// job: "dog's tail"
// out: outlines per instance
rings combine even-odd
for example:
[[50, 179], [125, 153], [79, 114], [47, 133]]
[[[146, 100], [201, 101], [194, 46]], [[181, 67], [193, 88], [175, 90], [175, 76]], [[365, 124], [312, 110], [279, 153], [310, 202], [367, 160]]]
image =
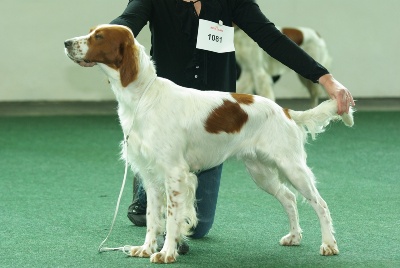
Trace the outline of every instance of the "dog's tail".
[[352, 107], [350, 107], [349, 113], [345, 113], [340, 116], [337, 113], [337, 100], [328, 100], [323, 102], [315, 108], [309, 110], [303, 111], [286, 110], [288, 115], [301, 127], [305, 128], [306, 132], [310, 134], [314, 140], [317, 134], [324, 131], [326, 126], [333, 120], [341, 120], [347, 126], [352, 127], [354, 123], [353, 114], [354, 111]]

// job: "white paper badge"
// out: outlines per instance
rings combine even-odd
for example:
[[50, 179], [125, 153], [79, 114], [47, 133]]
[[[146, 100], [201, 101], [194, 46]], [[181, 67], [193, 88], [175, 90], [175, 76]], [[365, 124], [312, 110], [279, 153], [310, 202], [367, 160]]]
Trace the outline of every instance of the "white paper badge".
[[199, 19], [199, 24], [197, 40], [196, 48], [214, 52], [221, 53], [230, 52], [235, 51], [234, 44], [234, 29], [235, 28], [223, 25], [221, 21], [218, 23], [213, 22], [201, 19]]

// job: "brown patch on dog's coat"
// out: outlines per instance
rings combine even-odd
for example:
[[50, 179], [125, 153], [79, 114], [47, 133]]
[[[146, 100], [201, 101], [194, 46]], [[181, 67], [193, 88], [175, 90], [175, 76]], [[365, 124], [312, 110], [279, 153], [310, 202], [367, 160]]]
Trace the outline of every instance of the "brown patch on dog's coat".
[[[224, 100], [223, 104], [213, 110], [209, 115], [205, 123], [205, 128], [207, 132], [217, 134], [221, 132], [231, 133], [235, 133], [239, 132], [244, 125], [248, 120], [248, 115], [240, 106], [238, 102], [233, 102], [229, 100]], [[241, 99], [246, 101], [246, 98]]]
[[244, 104], [249, 105], [253, 103], [254, 103], [254, 96], [249, 94], [243, 94], [235, 93], [231, 93], [231, 96], [240, 104]]

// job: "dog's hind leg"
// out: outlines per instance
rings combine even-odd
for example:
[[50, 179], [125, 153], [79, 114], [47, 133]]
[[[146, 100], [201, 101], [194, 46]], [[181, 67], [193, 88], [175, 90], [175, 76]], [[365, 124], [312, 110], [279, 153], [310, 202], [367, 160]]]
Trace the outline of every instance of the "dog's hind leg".
[[302, 231], [299, 224], [299, 219], [296, 200], [296, 196], [280, 181], [278, 171], [276, 167], [275, 168], [265, 165], [257, 160], [249, 160], [244, 162], [248, 170], [256, 184], [263, 190], [277, 198], [284, 208], [287, 214], [289, 220], [290, 228], [289, 234], [288, 234], [281, 238], [280, 244], [286, 246], [299, 245], [301, 241], [302, 235]]
[[279, 168], [285, 175], [292, 185], [304, 196], [314, 209], [319, 218], [322, 236], [322, 244], [320, 248], [320, 255], [335, 255], [339, 253], [337, 243], [333, 234], [334, 233], [331, 216], [326, 202], [323, 200], [315, 186], [315, 178], [313, 173], [303, 160], [285, 155], [285, 157], [280, 159], [282, 160], [276, 162]]

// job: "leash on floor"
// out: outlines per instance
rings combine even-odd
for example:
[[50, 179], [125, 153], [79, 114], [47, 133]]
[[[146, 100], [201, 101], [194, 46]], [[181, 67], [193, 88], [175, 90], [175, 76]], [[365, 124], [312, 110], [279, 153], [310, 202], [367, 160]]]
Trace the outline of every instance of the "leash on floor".
[[[101, 243], [98, 249], [99, 253], [111, 251], [121, 251], [125, 254], [129, 256], [130, 256], [129, 252], [131, 247], [130, 245], [126, 245], [122, 247], [118, 247], [114, 248], [106, 247], [103, 246], [108, 239], [112, 232], [115, 223], [119, 208], [127, 176], [128, 170], [128, 159], [126, 154], [125, 161], [125, 167], [124, 176], [121, 187], [116, 206], [112, 222], [110, 228], [110, 229], [106, 237]], [[124, 140], [125, 152], [127, 155], [128, 145], [128, 141], [129, 135], [127, 135]]]

